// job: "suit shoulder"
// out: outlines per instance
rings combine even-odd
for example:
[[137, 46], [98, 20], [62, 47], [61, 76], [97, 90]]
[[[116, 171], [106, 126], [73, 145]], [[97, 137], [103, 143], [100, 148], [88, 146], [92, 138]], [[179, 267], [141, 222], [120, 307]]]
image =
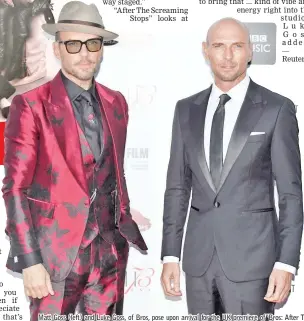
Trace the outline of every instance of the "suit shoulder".
[[42, 100], [47, 98], [49, 94], [50, 85], [50, 81], [47, 82], [39, 86], [15, 96], [15, 97], [19, 96], [21, 97], [28, 103], [32, 106], [33, 105], [37, 102], [41, 102]]
[[178, 103], [183, 104], [188, 104], [196, 101], [201, 95], [205, 93], [208, 89], [206, 89], [204, 90], [187, 97], [183, 98], [178, 101]]
[[195, 103], [201, 100], [201, 98], [205, 96], [210, 90], [210, 87], [204, 90], [187, 97], [181, 99], [177, 101], [176, 108], [182, 108], [184, 111], [185, 107], [187, 110], [193, 104], [191, 103]]
[[100, 86], [101, 87], [103, 91], [112, 96], [121, 98], [122, 97], [124, 98], [123, 94], [119, 91], [112, 89], [104, 85], [97, 82], [96, 82], [98, 86]]
[[279, 109], [282, 105], [286, 104], [290, 105], [294, 105], [294, 104], [291, 99], [276, 92], [272, 91], [269, 89], [260, 85], [258, 85], [262, 96], [264, 100], [265, 100], [269, 103], [274, 106], [277, 106]]

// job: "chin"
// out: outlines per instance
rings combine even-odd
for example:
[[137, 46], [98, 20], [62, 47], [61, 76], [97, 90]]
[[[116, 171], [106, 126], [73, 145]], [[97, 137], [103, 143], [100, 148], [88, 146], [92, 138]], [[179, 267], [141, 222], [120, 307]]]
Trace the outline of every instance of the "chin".
[[223, 81], [228, 81], [226, 82], [235, 81], [239, 76], [239, 75], [235, 73], [233, 74], [225, 73], [221, 73], [223, 74], [219, 74], [219, 78]]
[[227, 82], [233, 82], [234, 81], [239, 77], [235, 76], [237, 77], [225, 77], [221, 78], [221, 80]]
[[76, 72], [78, 73], [74, 73], [75, 77], [83, 81], [86, 81], [92, 79], [94, 75], [94, 72]]

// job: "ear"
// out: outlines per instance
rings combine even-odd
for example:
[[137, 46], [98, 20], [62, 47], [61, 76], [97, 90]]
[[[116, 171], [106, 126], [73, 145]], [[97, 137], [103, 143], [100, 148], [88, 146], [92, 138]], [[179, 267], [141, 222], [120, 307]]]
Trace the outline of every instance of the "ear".
[[54, 55], [55, 55], [57, 59], [61, 60], [60, 51], [59, 46], [61, 45], [57, 42], [53, 42], [53, 49]]
[[249, 52], [248, 63], [252, 61], [253, 53], [253, 46], [251, 42], [250, 44], [249, 47], [250, 45]]
[[203, 54], [206, 61], [209, 62], [208, 47], [208, 46], [207, 42], [203, 42], [202, 44]]

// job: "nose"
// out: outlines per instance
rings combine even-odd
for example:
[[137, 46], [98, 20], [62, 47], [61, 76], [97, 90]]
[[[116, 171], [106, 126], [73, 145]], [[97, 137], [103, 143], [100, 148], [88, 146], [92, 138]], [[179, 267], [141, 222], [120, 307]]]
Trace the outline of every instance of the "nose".
[[228, 46], [225, 48], [224, 57], [225, 55], [225, 59], [230, 60], [231, 60], [233, 56], [233, 52], [231, 47], [229, 46]]
[[81, 50], [80, 50], [79, 54], [84, 57], [88, 55], [88, 51], [85, 44], [82, 44]]

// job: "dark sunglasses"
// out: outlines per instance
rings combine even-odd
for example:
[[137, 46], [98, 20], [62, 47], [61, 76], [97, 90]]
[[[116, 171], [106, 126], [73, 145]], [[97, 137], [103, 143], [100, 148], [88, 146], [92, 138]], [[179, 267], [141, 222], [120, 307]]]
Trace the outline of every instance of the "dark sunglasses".
[[62, 43], [65, 45], [67, 52], [71, 54], [75, 54], [80, 52], [83, 44], [85, 44], [88, 51], [91, 52], [96, 52], [100, 50], [102, 46], [103, 42], [103, 38], [93, 38], [85, 41], [77, 40], [58, 41], [58, 43]]

